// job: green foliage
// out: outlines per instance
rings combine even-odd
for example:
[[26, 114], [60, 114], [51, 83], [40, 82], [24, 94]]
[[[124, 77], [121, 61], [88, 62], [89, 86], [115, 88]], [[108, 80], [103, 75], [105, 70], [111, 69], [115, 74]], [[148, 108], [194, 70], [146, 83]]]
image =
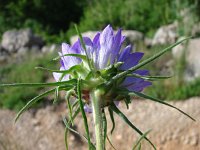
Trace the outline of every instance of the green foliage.
[[[178, 60], [174, 60], [175, 62], [173, 68], [172, 68], [174, 73], [172, 74], [172, 78], [164, 80], [159, 80], [155, 82], [154, 82], [152, 87], [147, 88], [145, 92], [148, 94], [163, 100], [183, 100], [192, 97], [196, 96], [200, 96], [200, 79], [197, 79], [191, 82], [188, 82], [184, 81], [184, 76], [186, 65], [184, 53], [183, 52], [183, 56], [179, 59]], [[167, 62], [172, 58], [171, 54], [166, 55], [161, 59], [152, 64], [147, 66], [148, 70], [151, 70], [151, 74], [161, 75], [160, 74], [161, 70], [165, 64]], [[161, 49], [167, 46], [155, 46], [148, 50], [147, 57], [156, 53], [157, 53], [159, 49]]]
[[[79, 27], [82, 32], [89, 30], [95, 30], [100, 29], [104, 27], [108, 24], [112, 24], [115, 28], [119, 27], [123, 27], [123, 29], [131, 29], [140, 31], [151, 37], [154, 33], [160, 26], [168, 24], [174, 22], [174, 20], [180, 19], [180, 11], [186, 8], [191, 8], [191, 12], [194, 16], [198, 14], [199, 8], [199, 2], [195, 0], [178, 0], [174, 1], [168, 0], [145, 0], [141, 1], [135, 0], [94, 0], [96, 1], [91, 1], [85, 9], [84, 14], [80, 22]], [[68, 36], [75, 34], [75, 31], [72, 26], [68, 32]]]
[[[150, 87], [145, 91], [150, 95], [154, 95], [154, 96], [164, 100], [183, 100], [192, 97], [196, 96], [200, 96], [200, 79], [197, 79], [193, 81], [188, 83], [184, 82], [177, 84], [175, 80], [171, 79], [168, 79], [168, 81], [157, 81], [157, 83], [154, 82], [154, 88]], [[163, 90], [160, 90], [161, 89]]]
[[[44, 71], [36, 70], [35, 71], [34, 67], [39, 66], [45, 66], [51, 68], [52, 68], [56, 67], [54, 62], [49, 61], [53, 58], [53, 57], [49, 55], [43, 58], [27, 58], [23, 63], [17, 64], [11, 64], [3, 66], [0, 67], [1, 83], [22, 83], [26, 82], [31, 83], [45, 82], [48, 76], [48, 74], [43, 72]], [[18, 110], [24, 106], [27, 102], [29, 100], [38, 95], [38, 94], [41, 89], [42, 88], [32, 88], [26, 87], [22, 88], [20, 87], [18, 88], [14, 87], [11, 87], [7, 88], [1, 88], [0, 91], [0, 106], [4, 108], [6, 108]]]
[[[52, 1], [44, 0], [1, 0], [0, 5], [0, 35], [6, 30], [13, 28], [18, 28], [29, 27], [33, 29], [33, 31], [43, 36], [47, 43], [57, 42], [66, 41], [70, 38], [70, 36], [76, 33], [74, 28], [73, 23], [79, 23], [80, 29], [82, 31], [91, 30], [95, 30], [100, 29], [104, 27], [108, 24], [112, 24], [115, 28], [119, 27], [123, 27], [125, 29], [133, 29], [141, 31], [149, 36], [153, 36], [156, 29], [162, 25], [168, 24], [172, 22], [177, 19], [181, 20], [180, 11], [185, 8], [191, 8], [191, 18], [196, 17], [195, 15], [200, 16], [200, 2], [197, 0], [178, 0], [174, 1], [168, 0], [145, 0], [141, 1], [135, 0], [96, 0], [92, 1], [82, 0], [50, 0]], [[188, 30], [184, 28], [191, 28], [190, 26], [184, 25], [183, 28], [180, 28], [179, 32], [182, 36]]]
[[38, 33], [44, 36], [45, 34], [45, 40], [46, 38], [47, 42], [58, 41], [56, 37], [62, 35], [63, 31], [65, 31], [68, 29], [71, 22], [79, 22], [80, 18], [81, 17], [83, 13], [83, 9], [86, 4], [86, 0], [50, 0], [52, 1], [44, 0], [1, 0], [0, 3], [0, 24], [1, 22], [0, 31], [0, 35], [4, 31], [11, 28], [33, 27], [33, 30]]
[[[95, 1], [90, 3], [90, 5], [86, 8], [84, 12], [84, 16], [81, 21], [80, 23], [80, 27], [81, 31], [100, 29], [108, 24], [111, 24], [116, 27], [122, 27], [125, 29], [135, 29], [141, 31], [145, 33], [153, 31], [163, 24], [167, 24], [173, 21], [176, 17], [174, 11], [175, 11], [174, 6], [170, 0], [147, 0], [143, 1], [133, 0], [104, 0], [96, 1], [98, 0]], [[69, 31], [69, 35], [73, 33], [73, 31]]]

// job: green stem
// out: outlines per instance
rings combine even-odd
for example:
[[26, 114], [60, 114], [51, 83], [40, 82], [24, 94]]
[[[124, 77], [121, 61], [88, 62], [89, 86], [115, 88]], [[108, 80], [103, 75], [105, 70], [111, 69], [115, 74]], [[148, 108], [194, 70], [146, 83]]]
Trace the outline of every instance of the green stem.
[[95, 126], [95, 130], [96, 146], [96, 150], [104, 150], [104, 145], [102, 132], [104, 131], [102, 130], [103, 124], [102, 118], [101, 105], [101, 97], [100, 99], [101, 91], [99, 90], [94, 90], [96, 91], [92, 91], [90, 95], [92, 101], [93, 117], [94, 122]]

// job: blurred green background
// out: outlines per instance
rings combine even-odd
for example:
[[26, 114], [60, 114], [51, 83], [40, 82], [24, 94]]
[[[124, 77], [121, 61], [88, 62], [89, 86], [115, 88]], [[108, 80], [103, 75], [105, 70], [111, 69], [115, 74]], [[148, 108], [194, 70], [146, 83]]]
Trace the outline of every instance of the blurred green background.
[[[47, 44], [55, 43], [59, 44], [63, 42], [69, 42], [71, 36], [76, 34], [73, 24], [77, 23], [82, 33], [89, 30], [102, 30], [107, 24], [111, 24], [116, 29], [120, 27], [129, 30], [136, 30], [142, 32], [147, 38], [152, 38], [159, 27], [165, 25], [172, 23], [175, 21], [181, 22], [184, 18], [180, 14], [183, 9], [188, 8], [192, 21], [185, 25], [179, 26], [178, 33], [181, 36], [189, 36], [190, 34], [191, 24], [198, 22], [200, 19], [200, 2], [196, 0], [119, 0], [37, 0], [0, 0], [0, 40], [4, 32], [10, 29], [30, 28], [44, 39]], [[50, 61], [56, 54], [50, 54], [40, 58], [27, 58], [22, 62], [24, 63], [0, 65], [0, 83], [19, 82], [46, 82], [51, 75], [38, 71], [34, 70], [34, 66], [43, 66], [53, 68], [57, 67], [54, 62]], [[171, 100], [174, 99], [185, 99], [189, 97], [200, 95], [200, 80], [198, 79], [190, 83], [186, 83], [182, 80], [183, 72], [185, 65], [184, 60], [180, 60], [173, 69], [177, 70], [173, 78], [165, 81], [158, 81], [150, 88], [144, 91], [159, 98]], [[25, 89], [19, 88], [15, 89], [11, 88], [7, 89], [0, 89], [0, 107], [8, 108], [17, 110], [23, 106], [30, 98], [36, 96], [42, 89]], [[141, 45], [142, 51], [146, 52], [146, 57], [150, 56], [156, 52], [164, 48], [169, 45], [162, 46], [154, 46], [150, 48], [145, 48]], [[152, 64], [147, 66], [153, 75], [157, 75], [158, 74], [156, 62]], [[169, 54], [163, 57], [171, 57]]]

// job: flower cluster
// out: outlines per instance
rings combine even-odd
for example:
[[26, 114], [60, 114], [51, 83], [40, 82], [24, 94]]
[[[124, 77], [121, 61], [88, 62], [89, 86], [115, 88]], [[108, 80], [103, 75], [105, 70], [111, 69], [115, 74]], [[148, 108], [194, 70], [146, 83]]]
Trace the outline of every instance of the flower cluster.
[[[90, 72], [91, 71], [88, 64], [79, 57], [67, 55], [70, 54], [76, 54], [83, 55], [88, 57], [91, 64], [92, 68], [98, 75], [95, 80], [89, 80], [89, 84], [94, 86], [89, 89], [95, 88], [99, 84], [111, 79], [115, 75], [122, 71], [127, 70], [136, 65], [137, 65], [143, 56], [143, 53], [139, 52], [131, 52], [133, 46], [129, 45], [122, 50], [122, 45], [125, 40], [125, 36], [122, 36], [122, 31], [120, 28], [115, 35], [112, 28], [109, 24], [103, 31], [96, 34], [92, 41], [89, 37], [83, 37], [83, 41], [85, 45], [85, 49], [81, 42], [80, 38], [71, 46], [65, 43], [62, 44], [62, 52], [59, 54], [61, 58], [61, 64], [60, 71], [68, 70], [72, 67], [78, 65], [82, 65], [81, 71], [77, 70], [75, 75], [74, 73], [63, 75], [63, 73], [53, 73], [54, 77], [56, 81], [66, 81], [73, 78], [77, 78], [77, 73], [79, 77], [85, 80]], [[141, 78], [136, 77], [130, 75], [122, 80], [118, 81], [114, 88], [125, 88], [131, 91], [141, 92], [144, 88], [151, 85], [152, 83]], [[118, 101], [121, 99], [116, 99], [118, 95], [112, 93], [104, 97], [105, 101]], [[150, 75], [148, 70], [136, 70], [132, 74], [136, 74], [142, 76]], [[110, 69], [116, 64], [121, 64], [114, 68], [116, 69]], [[97, 84], [93, 84], [92, 82], [98, 80]], [[85, 111], [89, 111], [87, 108]], [[85, 104], [85, 109], [87, 106]], [[99, 80], [96, 79], [99, 78]], [[108, 99], [110, 100], [105, 100]]]

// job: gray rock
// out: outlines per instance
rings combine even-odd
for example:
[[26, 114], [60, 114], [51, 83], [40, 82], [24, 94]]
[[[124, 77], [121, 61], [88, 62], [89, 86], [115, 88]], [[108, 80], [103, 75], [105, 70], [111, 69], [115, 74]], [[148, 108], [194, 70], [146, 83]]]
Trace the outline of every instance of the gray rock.
[[175, 24], [172, 24], [160, 27], [155, 34], [152, 42], [152, 45], [157, 45], [170, 44], [175, 42], [178, 36], [177, 33], [177, 23], [173, 23]]
[[30, 50], [26, 47], [22, 47], [18, 49], [17, 54], [18, 57], [23, 56], [25, 56], [29, 51]]
[[43, 46], [41, 50], [43, 54], [44, 53], [52, 53], [56, 51], [58, 49], [59, 49], [58, 45], [54, 44], [47, 46]]
[[7, 60], [9, 56], [8, 52], [3, 49], [1, 45], [0, 46], [0, 62], [1, 64], [7, 61]]
[[152, 39], [150, 38], [146, 38], [145, 36], [144, 43], [147, 48], [150, 48], [152, 45]]
[[191, 81], [199, 77], [200, 77], [200, 49], [199, 50], [200, 46], [200, 38], [196, 38], [198, 39], [194, 39], [190, 40], [190, 41], [187, 47], [186, 54], [186, 64], [187, 66], [185, 74], [185, 80], [187, 81]]
[[7, 31], [3, 34], [2, 41], [2, 47], [10, 53], [12, 53], [17, 52], [20, 48], [24, 47], [28, 47], [29, 48], [35, 45], [39, 46], [37, 47], [42, 47], [44, 44], [44, 42], [41, 37], [34, 35], [30, 29], [23, 29], [19, 30], [11, 30]]
[[[173, 58], [178, 59], [180, 59], [183, 55], [186, 49], [187, 41], [186, 42], [182, 42], [182, 43], [176, 46], [172, 49], [172, 54]], [[178, 41], [182, 40], [186, 37], [182, 37], [178, 39]]]
[[198, 23], [196, 23], [193, 27], [191, 33], [191, 34], [193, 37], [198, 36], [200, 35], [200, 22]]
[[[141, 32], [133, 30], [123, 30], [122, 33], [122, 35], [126, 36], [126, 41], [129, 43], [133, 44], [138, 41], [144, 40], [144, 36]], [[82, 33], [83, 38], [84, 37], [88, 37], [92, 39], [93, 39], [96, 34], [98, 31], [89, 31]], [[76, 34], [74, 37], [73, 35], [70, 39], [70, 43], [72, 44], [76, 42], [78, 38], [78, 37]]]
[[[92, 39], [93, 39], [95, 35], [96, 35], [98, 31], [89, 31], [82, 33], [83, 38], [84, 37], [88, 37]], [[78, 35], [75, 35], [70, 38], [70, 42], [71, 44], [75, 43], [78, 39]]]
[[122, 35], [126, 36], [127, 41], [132, 44], [136, 43], [134, 42], [143, 41], [144, 40], [144, 36], [141, 32], [133, 30], [123, 30], [122, 33]]

